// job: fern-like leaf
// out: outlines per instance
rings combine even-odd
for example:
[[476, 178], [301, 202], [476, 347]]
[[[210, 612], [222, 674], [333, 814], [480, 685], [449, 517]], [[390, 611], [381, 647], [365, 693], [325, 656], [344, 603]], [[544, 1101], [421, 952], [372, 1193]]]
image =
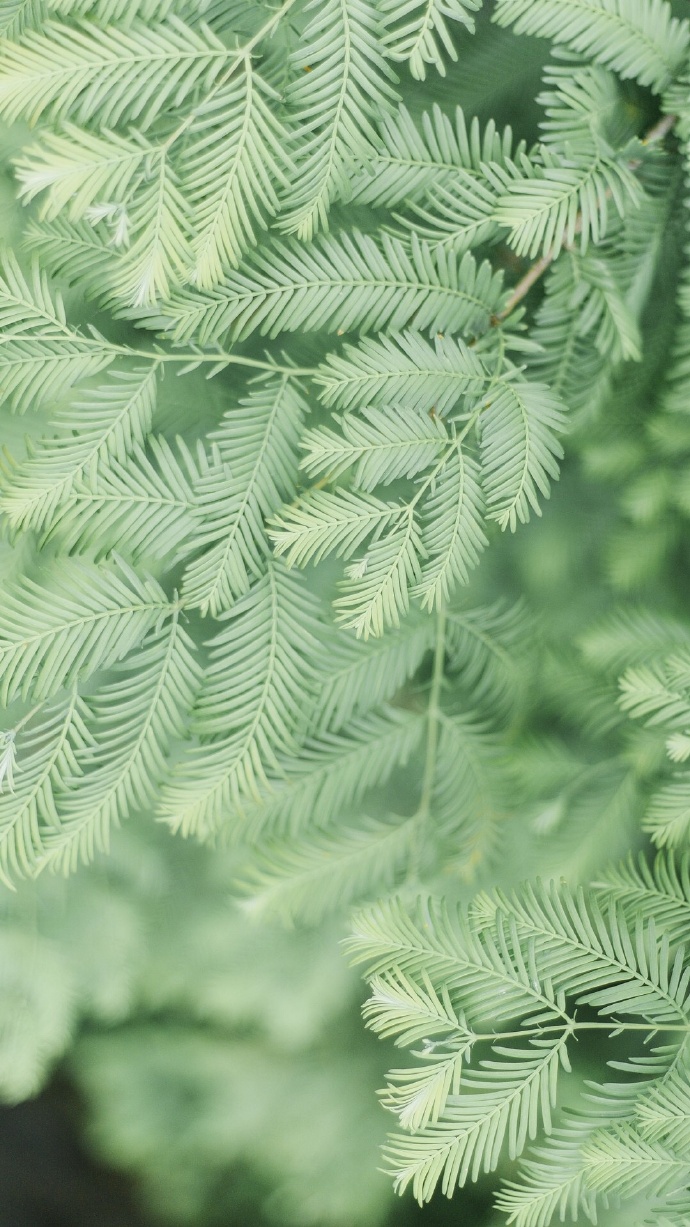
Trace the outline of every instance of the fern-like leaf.
[[239, 596], [247, 592], [252, 581], [264, 573], [268, 549], [263, 523], [295, 492], [297, 469], [297, 443], [306, 403], [288, 377], [278, 377], [259, 383], [239, 405], [226, 414], [221, 425], [209, 438], [217, 446], [220, 463], [199, 479], [195, 489], [196, 547], [207, 547], [201, 555], [188, 565], [183, 582], [183, 597], [187, 603], [217, 616]]
[[196, 30], [172, 14], [165, 23], [146, 25], [138, 20], [125, 29], [115, 25], [104, 28], [85, 22], [77, 26], [48, 21], [40, 30], [28, 29], [19, 43], [5, 42], [0, 55], [0, 116], [10, 122], [23, 118], [34, 124], [44, 112], [73, 117], [79, 122], [95, 119], [110, 127], [124, 120], [137, 121], [141, 129], [151, 125], [173, 97], [178, 105], [197, 88], [210, 87], [233, 55], [208, 27]]
[[12, 879], [35, 874], [44, 850], [45, 834], [59, 825], [58, 803], [72, 782], [80, 778], [82, 771], [78, 755], [93, 746], [93, 738], [88, 726], [89, 710], [74, 686], [70, 695], [47, 708], [39, 721], [34, 722], [25, 732], [17, 734], [22, 769], [14, 792], [0, 795], [0, 876], [5, 885], [11, 886]]
[[288, 87], [287, 102], [294, 112], [299, 141], [295, 181], [284, 198], [280, 227], [304, 240], [328, 226], [328, 210], [333, 200], [350, 194], [350, 176], [353, 169], [369, 159], [378, 143], [375, 121], [390, 111], [397, 96], [394, 89], [395, 76], [385, 58], [379, 39], [380, 17], [370, 0], [318, 0], [313, 16], [291, 61], [298, 76]]
[[436, 477], [429, 496], [425, 501], [423, 513], [422, 544], [427, 557], [422, 567], [421, 580], [414, 593], [428, 610], [443, 607], [456, 585], [469, 583], [470, 571], [477, 565], [481, 553], [488, 543], [483, 527], [483, 500], [477, 463], [457, 444], [449, 459]]
[[77, 489], [83, 489], [85, 482], [91, 489], [111, 457], [122, 464], [137, 445], [142, 444], [151, 426], [156, 401], [157, 379], [155, 365], [137, 372], [117, 373], [117, 380], [88, 393], [88, 399], [75, 398], [74, 403], [56, 414], [54, 422], [62, 430], [53, 437], [42, 438], [30, 448], [28, 459], [16, 464], [10, 461], [6, 464], [1, 486], [0, 507], [13, 528], [46, 530], [51, 526], [60, 510], [71, 503]]
[[531, 510], [540, 515], [538, 496], [549, 497], [550, 479], [558, 476], [558, 460], [564, 455], [558, 436], [565, 428], [564, 405], [545, 384], [516, 382], [501, 382], [494, 392], [489, 393], [490, 400], [481, 417], [481, 442], [482, 482], [486, 495], [490, 518], [497, 520], [501, 528], [515, 531], [518, 522], [527, 523]]
[[326, 405], [347, 409], [364, 404], [400, 405], [404, 408], [444, 414], [464, 395], [479, 396], [488, 377], [480, 358], [460, 340], [436, 335], [433, 345], [417, 333], [409, 332], [389, 337], [363, 338], [356, 347], [347, 344], [342, 354], [330, 354], [318, 370], [316, 381], [321, 388], [321, 398]]
[[248, 258], [241, 274], [228, 273], [217, 289], [203, 293], [177, 292], [162, 317], [152, 316], [151, 325], [163, 325], [178, 342], [195, 338], [204, 346], [225, 337], [236, 341], [255, 332], [273, 337], [284, 331], [376, 331], [413, 326], [421, 331], [444, 330], [473, 334], [485, 331], [501, 297], [502, 277], [485, 262], [478, 266], [468, 252], [459, 262], [414, 240], [409, 253], [400, 241], [383, 234], [380, 247], [371, 237], [355, 233], [323, 237], [306, 247], [294, 241], [275, 244]]
[[380, 8], [383, 15], [384, 27], [383, 43], [391, 59], [397, 62], [408, 62], [413, 78], [425, 80], [427, 65], [432, 65], [445, 76], [444, 52], [452, 60], [458, 59], [447, 20], [455, 21], [470, 31], [474, 31], [474, 21], [471, 15], [481, 7], [482, 0], [407, 0], [402, 6], [395, 0], [382, 0]]
[[315, 655], [318, 605], [297, 580], [275, 564], [269, 564], [263, 577], [225, 615], [226, 626], [211, 642], [211, 658], [192, 718], [191, 728], [203, 741], [187, 749], [161, 793], [160, 813], [171, 825], [188, 832], [214, 826], [246, 804], [261, 800], [261, 789], [268, 786], [268, 772], [279, 770], [279, 756], [294, 753], [299, 728], [306, 730], [316, 684], [312, 661]]
[[193, 261], [192, 281], [202, 289], [220, 282], [227, 264], [237, 266], [244, 251], [255, 243], [257, 228], [265, 228], [265, 215], [274, 216], [278, 207], [277, 187], [287, 184], [286, 174], [292, 165], [286, 153], [286, 133], [269, 107], [272, 92], [253, 67], [251, 59], [247, 54], [234, 77], [196, 110], [190, 139], [180, 170], [185, 196], [193, 213], [196, 233], [192, 243]]
[[143, 639], [146, 632], [168, 613], [170, 605], [159, 585], [150, 579], [143, 580], [121, 563], [120, 572], [80, 562], [62, 560], [44, 566], [40, 584], [26, 575], [6, 588], [0, 600], [0, 701], [7, 703], [17, 696], [43, 699], [75, 679], [88, 676], [98, 668], [116, 663]]
[[372, 541], [363, 557], [348, 567], [346, 572], [347, 578], [342, 585], [344, 592], [334, 603], [337, 621], [346, 629], [353, 629], [358, 637], [380, 636], [388, 626], [397, 627], [408, 609], [411, 592], [416, 590], [421, 580], [420, 558], [424, 553], [418, 525], [410, 510], [404, 509], [404, 514], [397, 514], [394, 522]]
[[663, 88], [676, 71], [686, 52], [690, 36], [687, 23], [672, 17], [671, 5], [664, 0], [571, 0], [498, 0], [495, 18], [501, 25], [513, 25], [516, 32], [550, 38], [611, 68], [624, 78], [633, 78], [657, 91]]
[[45, 834], [40, 866], [73, 871], [80, 861], [91, 861], [97, 851], [107, 851], [111, 828], [131, 813], [149, 808], [168, 772], [167, 757], [174, 741], [182, 737], [200, 679], [200, 669], [195, 659], [194, 645], [181, 625], [177, 609], [162, 629], [155, 629], [118, 671], [120, 676], [88, 699], [90, 743], [87, 750], [77, 751], [76, 758], [83, 773], [80, 789], [61, 800], [56, 827]]
[[109, 344], [94, 331], [88, 337], [68, 325], [61, 297], [52, 291], [44, 274], [34, 265], [30, 279], [26, 279], [15, 259], [8, 255], [5, 259], [0, 282], [0, 328], [4, 337], [0, 357], [0, 396], [19, 412], [31, 407], [38, 407], [59, 397], [76, 382], [108, 367], [117, 356], [117, 348]]
[[359, 415], [344, 415], [340, 423], [341, 434], [325, 427], [305, 432], [301, 444], [306, 454], [300, 465], [312, 477], [326, 472], [332, 480], [353, 468], [353, 481], [358, 489], [370, 492], [379, 484], [388, 484], [402, 477], [411, 477], [431, 465], [448, 443], [448, 434], [438, 419], [420, 417], [419, 413], [397, 405], [395, 410], [365, 406]]

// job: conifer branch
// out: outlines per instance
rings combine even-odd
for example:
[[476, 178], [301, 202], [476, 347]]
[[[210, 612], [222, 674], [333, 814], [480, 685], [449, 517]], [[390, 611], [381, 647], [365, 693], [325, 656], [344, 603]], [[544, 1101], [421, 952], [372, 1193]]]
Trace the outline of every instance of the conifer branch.
[[[534, 286], [548, 270], [564, 244], [559, 243], [533, 263], [514, 288], [500, 312], [496, 313], [491, 320], [494, 325], [502, 324], [520, 304]], [[677, 116], [668, 114], [661, 117], [640, 140], [645, 147], [661, 143], [673, 129], [677, 122]], [[575, 223], [574, 234], [580, 234], [582, 227], [582, 217], [581, 213]], [[634, 171], [640, 166], [639, 158], [628, 161], [628, 167]]]

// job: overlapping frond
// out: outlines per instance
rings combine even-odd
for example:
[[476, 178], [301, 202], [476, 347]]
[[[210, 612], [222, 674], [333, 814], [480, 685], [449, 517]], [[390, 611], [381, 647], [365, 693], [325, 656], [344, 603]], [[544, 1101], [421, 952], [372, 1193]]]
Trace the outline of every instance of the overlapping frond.
[[643, 1192], [647, 1194], [667, 1195], [686, 1186], [690, 1176], [690, 1163], [686, 1157], [657, 1142], [650, 1141], [642, 1137], [632, 1125], [623, 1122], [617, 1128], [596, 1132], [583, 1148], [583, 1167], [586, 1180], [593, 1189], [602, 1193], [614, 1193], [619, 1196], [632, 1197]]
[[113, 274], [113, 249], [110, 243], [110, 234], [104, 232], [102, 227], [96, 228], [86, 221], [72, 222], [61, 216], [53, 221], [30, 221], [27, 226], [25, 240], [27, 249], [40, 260], [41, 266], [56, 277], [65, 275], [71, 284], [78, 284], [83, 292], [90, 297], [98, 296], [101, 302], [113, 303], [109, 292]]
[[470, 31], [474, 30], [473, 13], [481, 7], [482, 0], [407, 0], [402, 6], [395, 0], [381, 0], [380, 9], [383, 16], [384, 33], [382, 42], [391, 60], [408, 63], [413, 77], [425, 80], [427, 64], [434, 66], [441, 75], [445, 75], [444, 53], [452, 60], [457, 60], [457, 55], [448, 21], [455, 21]]
[[34, 874], [43, 852], [45, 836], [59, 824], [58, 811], [59, 800], [69, 791], [70, 786], [83, 772], [77, 755], [94, 745], [88, 725], [89, 710], [74, 686], [68, 696], [46, 707], [37, 721], [23, 733], [18, 734], [22, 765], [22, 772], [12, 793], [7, 792], [0, 795], [0, 872], [4, 883], [9, 885], [14, 878]]
[[219, 428], [210, 435], [210, 442], [217, 448], [218, 462], [195, 482], [193, 514], [196, 526], [195, 547], [205, 549], [187, 568], [183, 580], [183, 600], [216, 616], [248, 590], [252, 581], [263, 575], [269, 550], [263, 522], [295, 493], [297, 470], [297, 444], [306, 404], [293, 383], [283, 376], [270, 378], [258, 384], [241, 403], [226, 414]]
[[334, 601], [337, 622], [345, 628], [354, 630], [358, 637], [380, 636], [388, 626], [399, 627], [402, 616], [409, 610], [410, 594], [422, 580], [420, 561], [424, 551], [419, 528], [414, 515], [409, 508], [397, 509], [389, 524], [370, 543], [364, 556], [346, 569], [346, 579], [342, 582], [343, 594]]
[[165, 156], [160, 156], [151, 176], [127, 211], [114, 204], [94, 205], [89, 211], [90, 219], [106, 227], [115, 225], [114, 234], [110, 241], [121, 247], [113, 268], [109, 287], [118, 301], [133, 308], [147, 307], [168, 296], [183, 279], [191, 261], [191, 232], [189, 206], [175, 172]]
[[679, 860], [668, 854], [659, 854], [651, 866], [642, 855], [636, 860], [631, 856], [626, 862], [610, 868], [595, 887], [605, 901], [612, 900], [622, 910], [629, 922], [634, 924], [638, 919], [653, 919], [659, 929], [668, 932], [671, 942], [686, 941], [690, 928], [690, 878], [687, 856]]
[[368, 0], [320, 0], [310, 7], [316, 9], [290, 62], [296, 75], [288, 87], [286, 101], [293, 114], [296, 131], [295, 156], [297, 168], [293, 183], [284, 198], [280, 229], [309, 240], [317, 230], [327, 228], [329, 207], [336, 198], [350, 196], [350, 174], [371, 156], [378, 144], [376, 121], [390, 110], [397, 97], [393, 84], [396, 80], [379, 37], [381, 17], [375, 6]]
[[480, 1173], [495, 1170], [504, 1144], [511, 1159], [520, 1153], [529, 1137], [534, 1137], [540, 1122], [548, 1129], [555, 1104], [559, 1068], [568, 1069], [567, 1027], [564, 1032], [522, 1048], [495, 1047], [495, 1057], [484, 1059], [476, 1070], [464, 1072], [463, 1090], [470, 1093], [458, 1096], [440, 1120], [413, 1134], [399, 1134], [390, 1141], [384, 1153], [400, 1192], [410, 1183], [418, 1201], [428, 1201], [438, 1183], [446, 1196], [469, 1179], [476, 1180]]
[[147, 452], [135, 445], [125, 466], [112, 457], [107, 468], [90, 480], [83, 476], [75, 480], [68, 499], [58, 505], [49, 521], [44, 540], [54, 540], [67, 552], [92, 553], [96, 560], [114, 549], [135, 564], [142, 559], [155, 560], [186, 555], [196, 548], [193, 487], [206, 467], [207, 457], [201, 450], [194, 456], [179, 440], [177, 452], [162, 437], [151, 436]]
[[46, 22], [39, 30], [28, 29], [19, 42], [4, 42], [0, 59], [0, 116], [10, 123], [23, 118], [34, 124], [45, 111], [54, 115], [72, 116], [78, 123], [96, 119], [108, 127], [123, 121], [135, 121], [143, 128], [149, 127], [172, 100], [178, 105], [196, 90], [209, 87], [232, 59], [232, 53], [208, 27], [192, 27], [173, 14], [164, 22], [149, 25], [137, 20], [125, 28], [114, 24], [103, 29], [94, 23], [66, 24], [55, 21]]
[[419, 744], [424, 726], [424, 717], [377, 705], [378, 711], [345, 722], [337, 732], [323, 731], [303, 742], [298, 760], [283, 762], [281, 774], [270, 778], [270, 787], [259, 802], [245, 807], [236, 820], [240, 834], [260, 846], [271, 835], [291, 837], [306, 831], [305, 842], [311, 837], [310, 827], [320, 831], [335, 827], [335, 823], [357, 806], [368, 791], [385, 783], [394, 771], [406, 763]]
[[[361, 635], [380, 634], [407, 613], [411, 594], [428, 610], [444, 605], [457, 585], [467, 584], [487, 540], [483, 525], [485, 496], [490, 514], [504, 529], [528, 520], [531, 508], [538, 510], [538, 495], [549, 496], [549, 477], [556, 477], [562, 449], [556, 434], [564, 428], [563, 407], [546, 386], [509, 379], [490, 381], [487, 373], [487, 392], [462, 432], [449, 431], [436, 415], [421, 417], [412, 410], [368, 409], [360, 418], [343, 417], [340, 436], [330, 429], [319, 429], [307, 435], [307, 466], [333, 479], [356, 463], [352, 490], [341, 486], [330, 492], [315, 486], [279, 514], [270, 533], [277, 552], [292, 566], [320, 560], [329, 554], [349, 558], [369, 538], [368, 550], [346, 569], [345, 594], [334, 603], [340, 620]], [[417, 478], [418, 490], [408, 501], [392, 502], [369, 492], [372, 487], [415, 474], [424, 467], [427, 475]], [[478, 418], [481, 424], [480, 464], [473, 456], [464, 436]], [[433, 450], [440, 452], [434, 464]]]
[[[496, 901], [493, 908], [480, 898], [467, 928], [465, 922], [434, 900], [420, 899], [414, 909], [400, 896], [358, 914], [348, 948], [355, 959], [367, 964], [372, 996], [364, 1011], [370, 1027], [406, 1046], [425, 1042], [413, 1067], [392, 1071], [385, 1101], [405, 1131], [393, 1136], [385, 1153], [398, 1186], [411, 1185], [419, 1201], [429, 1200], [438, 1184], [447, 1193], [497, 1166], [503, 1153], [518, 1156], [541, 1124], [548, 1135], [559, 1096], [559, 1074], [569, 1075], [568, 1044], [579, 1028], [601, 1026], [577, 1017], [576, 1002], [589, 1003], [604, 1017], [613, 1015], [610, 1030], [625, 1031], [626, 1016], [651, 1033], [664, 1024], [677, 1031], [668, 1046], [620, 1068], [646, 1076], [645, 1094], [636, 1083], [613, 1087], [592, 1085], [594, 1108], [574, 1117], [520, 1166], [519, 1180], [508, 1183], [498, 1202], [521, 1227], [545, 1227], [557, 1211], [592, 1214], [599, 1192], [633, 1196], [646, 1173], [656, 1193], [684, 1183], [675, 1154], [668, 1163], [666, 1131], [685, 1130], [686, 1079], [682, 1062], [690, 970], [684, 967], [682, 952], [672, 956], [667, 940], [638, 919], [629, 927], [616, 907], [604, 914], [564, 888], [531, 889]], [[626, 1156], [621, 1138], [633, 1128], [641, 1129]]]
[[495, 18], [501, 25], [513, 25], [516, 32], [549, 38], [557, 44], [563, 44], [611, 68], [624, 78], [633, 78], [659, 92], [682, 64], [690, 39], [687, 23], [673, 17], [671, 6], [664, 0], [498, 0]]
[[117, 356], [117, 349], [94, 331], [88, 336], [68, 325], [61, 297], [51, 289], [45, 276], [35, 264], [28, 280], [15, 259], [7, 254], [0, 279], [0, 327], [3, 333], [3, 342], [0, 354], [0, 396], [19, 412], [55, 399], [80, 380], [107, 368]]
[[237, 265], [244, 251], [255, 243], [257, 232], [266, 226], [265, 217], [274, 215], [278, 208], [278, 187], [287, 184], [287, 171], [294, 170], [286, 149], [287, 134], [267, 103], [274, 94], [254, 69], [250, 56], [246, 55], [241, 62], [238, 72], [202, 105], [195, 109], [194, 122], [180, 169], [180, 176], [196, 232], [192, 242], [193, 265], [190, 279], [202, 289], [220, 282], [226, 264]]
[[364, 493], [351, 493], [343, 489], [331, 492], [314, 489], [301, 498], [299, 503], [286, 507], [270, 532], [277, 555], [284, 556], [289, 566], [318, 562], [327, 554], [333, 553], [338, 557], [349, 558], [368, 536], [377, 541], [385, 529], [411, 518], [403, 505]]
[[412, 325], [421, 332], [444, 330], [473, 335], [485, 331], [501, 297], [502, 277], [485, 262], [478, 265], [468, 252], [461, 261], [414, 240], [409, 250], [398, 240], [384, 234], [379, 245], [372, 237], [354, 232], [322, 237], [307, 246], [294, 241], [277, 242], [248, 257], [241, 273], [229, 272], [215, 290], [203, 292], [180, 291], [174, 295], [166, 312], [151, 321], [166, 328], [176, 342], [194, 339], [205, 346], [226, 339], [239, 340], [256, 332], [273, 337], [284, 331], [372, 332], [403, 329]]
[[123, 205], [137, 179], [146, 175], [154, 151], [150, 143], [137, 136], [136, 132], [127, 137], [108, 131], [101, 135], [66, 121], [60, 131], [44, 133], [41, 142], [26, 147], [15, 162], [20, 194], [28, 202], [43, 194], [40, 217], [52, 220], [64, 212], [73, 221], [82, 219], [89, 208], [99, 201]]
[[471, 694], [473, 704], [485, 705], [493, 712], [515, 705], [526, 680], [523, 670], [535, 637], [530, 624], [530, 613], [522, 603], [511, 606], [498, 603], [490, 607], [483, 606], [477, 609], [452, 606], [447, 610], [445, 636], [450, 671], [459, 673], [463, 685]]
[[94, 489], [112, 459], [124, 465], [130, 453], [144, 441], [151, 426], [156, 402], [157, 373], [154, 365], [137, 372], [119, 372], [110, 384], [88, 391], [85, 399], [75, 396], [72, 404], [55, 415], [54, 422], [60, 433], [50, 437], [43, 436], [30, 446], [29, 455], [23, 462], [5, 462], [1, 483], [0, 508], [13, 528], [45, 530], [50, 528], [62, 509], [70, 505], [78, 489]]
[[225, 616], [225, 627], [210, 642], [210, 660], [191, 719], [191, 730], [201, 739], [199, 744], [189, 746], [174, 768], [169, 781], [161, 791], [160, 814], [168, 823], [185, 831], [203, 831], [207, 825], [214, 826], [248, 802], [261, 800], [260, 788], [268, 786], [268, 773], [278, 768], [280, 755], [294, 753], [300, 728], [306, 730], [316, 685], [313, 663], [316, 642], [318, 605], [298, 580], [275, 563], [268, 565], [265, 573]]
[[653, 1085], [637, 1104], [635, 1116], [638, 1130], [647, 1141], [659, 1141], [686, 1154], [690, 1135], [690, 1082], [686, 1061], [680, 1060], [660, 1085]]
[[[453, 191], [458, 183], [479, 185], [485, 178], [484, 163], [504, 167], [512, 158], [513, 136], [510, 127], [498, 132], [494, 122], [489, 120], [483, 131], [476, 117], [468, 123], [461, 108], [456, 107], [452, 120], [436, 104], [431, 111], [423, 113], [418, 127], [406, 107], [401, 106], [394, 117], [385, 117], [380, 123], [380, 144], [354, 180], [353, 197], [355, 201], [379, 207], [388, 207], [424, 199], [427, 192], [441, 186]], [[514, 156], [520, 157], [525, 148], [520, 144]]]
[[534, 176], [513, 180], [497, 200], [493, 214], [496, 223], [509, 229], [508, 240], [518, 254], [530, 258], [549, 252], [558, 253], [564, 245], [573, 245], [577, 237], [581, 251], [585, 251], [590, 243], [598, 244], [607, 234], [610, 201], [621, 215], [639, 200], [637, 182], [627, 166], [607, 156], [593, 142], [590, 148], [574, 149], [565, 157], [549, 156]]
[[80, 561], [60, 559], [42, 568], [40, 582], [25, 576], [5, 588], [0, 599], [0, 670], [2, 677], [0, 692], [4, 705], [18, 696], [39, 700], [50, 696], [75, 679], [86, 677], [101, 667], [114, 664], [140, 643], [145, 634], [170, 611], [171, 606], [162, 589], [154, 580], [141, 578], [121, 563], [119, 569], [100, 567]]
[[320, 728], [337, 728], [344, 724], [354, 715], [363, 713], [392, 698], [403, 685], [416, 674], [426, 655], [435, 644], [435, 628], [428, 618], [412, 612], [399, 628], [388, 632], [385, 637], [364, 642], [348, 635], [334, 634], [325, 639], [323, 660], [320, 668], [321, 678], [316, 707], [315, 719]]
[[520, 895], [496, 896], [497, 923], [513, 927], [520, 940], [534, 942], [534, 957], [540, 976], [548, 977], [554, 989], [576, 997], [580, 1003], [595, 1006], [603, 1016], [640, 1014], [653, 1025], [682, 1021], [687, 1010], [689, 973], [683, 967], [682, 950], [672, 957], [667, 936], [658, 937], [653, 920], [629, 931], [622, 915], [612, 908], [607, 909], [608, 926], [602, 925], [596, 903], [587, 904], [582, 894], [574, 896], [564, 888], [529, 887]]
[[103, 687], [87, 700], [89, 744], [75, 753], [77, 767], [83, 776], [80, 789], [61, 800], [55, 826], [45, 834], [39, 866], [72, 871], [80, 861], [91, 861], [97, 851], [107, 850], [111, 828], [134, 812], [149, 808], [169, 770], [167, 759], [173, 742], [182, 737], [200, 680], [200, 669], [195, 659], [194, 644], [180, 622], [179, 610], [175, 610], [162, 628], [154, 628], [137, 651], [118, 670], [117, 679]]

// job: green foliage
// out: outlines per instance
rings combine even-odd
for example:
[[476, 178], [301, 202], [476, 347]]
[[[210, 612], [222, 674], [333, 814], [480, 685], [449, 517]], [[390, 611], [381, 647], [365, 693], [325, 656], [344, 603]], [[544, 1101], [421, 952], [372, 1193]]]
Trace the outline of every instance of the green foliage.
[[[321, 989], [299, 962], [333, 947], [336, 935], [276, 937], [272, 919], [309, 924], [359, 905], [351, 947], [370, 980], [369, 1027], [413, 1053], [390, 1074], [381, 1102], [401, 1126], [385, 1151], [396, 1185], [424, 1200], [497, 1172], [499, 1222], [536, 1227], [560, 1220], [681, 1227], [690, 1220], [687, 937], [690, 914], [690, 660], [686, 528], [690, 505], [688, 214], [690, 27], [680, 5], [661, 0], [284, 0], [277, 4], [222, 0], [0, 0], [0, 121], [5, 123], [7, 248], [0, 277], [0, 396], [2, 401], [0, 651], [0, 875], [2, 879], [0, 1089], [12, 1101], [34, 1092], [82, 1016], [123, 1023], [120, 1035], [95, 1033], [77, 1045], [74, 1068], [92, 1106], [100, 1147], [141, 1177], [158, 1207], [201, 1224], [231, 1161], [279, 1184], [276, 1221], [366, 1227], [387, 1214], [386, 1183], [371, 1184], [378, 1116], [355, 1146], [361, 1087], [384, 1056], [348, 1031], [349, 991]], [[146, 885], [101, 890], [98, 865], [63, 888], [52, 875], [101, 858], [125, 819], [140, 850], [153, 823], [169, 841], [154, 861], [189, 857], [191, 885], [170, 887], [170, 934], [147, 912]], [[294, 979], [318, 1018], [307, 1038], [276, 1004]], [[268, 965], [265, 981], [244, 955], [225, 993], [222, 939]], [[27, 915], [40, 899], [35, 969], [29, 972]], [[160, 949], [143, 955], [138, 926], [152, 924]], [[277, 942], [290, 972], [279, 976], [262, 932]], [[90, 950], [82, 937], [102, 904], [104, 919]], [[203, 1124], [195, 1131], [187, 1106], [197, 1095]]]

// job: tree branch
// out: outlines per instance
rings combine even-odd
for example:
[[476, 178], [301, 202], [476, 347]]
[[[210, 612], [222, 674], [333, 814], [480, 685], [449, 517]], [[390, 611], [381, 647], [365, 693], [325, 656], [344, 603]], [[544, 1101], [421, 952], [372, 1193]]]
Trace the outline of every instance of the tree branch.
[[[556, 253], [556, 248], [552, 248], [531, 266], [516, 286], [501, 312], [493, 317], [492, 323], [496, 326], [504, 322], [553, 263]], [[646, 146], [660, 142], [671, 132], [677, 120], [677, 115], [665, 115], [641, 138], [641, 143]], [[580, 233], [582, 226], [581, 215], [576, 222], [574, 233]], [[641, 164], [639, 159], [627, 163], [631, 169], [635, 169]]]

